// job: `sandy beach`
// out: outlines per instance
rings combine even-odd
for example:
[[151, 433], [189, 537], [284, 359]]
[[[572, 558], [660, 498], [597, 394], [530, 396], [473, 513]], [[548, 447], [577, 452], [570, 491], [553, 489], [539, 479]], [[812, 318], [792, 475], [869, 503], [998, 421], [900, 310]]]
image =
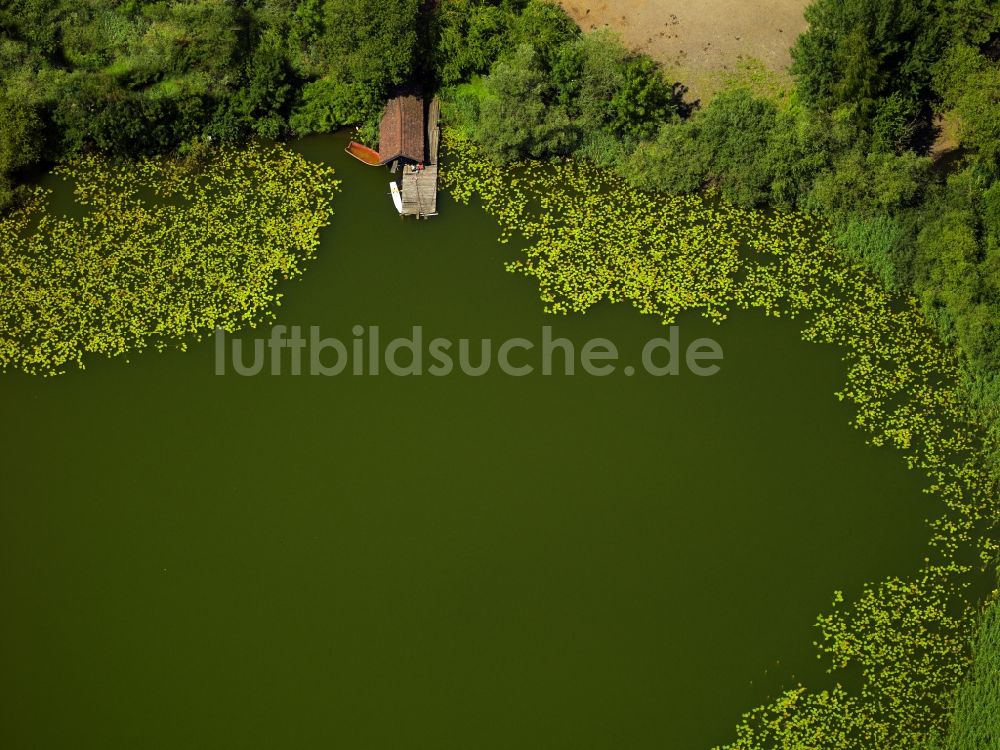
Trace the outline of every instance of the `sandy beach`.
[[706, 99], [728, 79], [735, 75], [744, 61], [756, 60], [780, 78], [786, 77], [791, 62], [790, 49], [796, 39], [808, 27], [802, 14], [809, 0], [613, 0], [562, 0], [561, 4], [585, 31], [606, 26], [617, 31], [628, 48], [645, 51], [663, 64], [669, 75], [690, 88], [690, 98]]

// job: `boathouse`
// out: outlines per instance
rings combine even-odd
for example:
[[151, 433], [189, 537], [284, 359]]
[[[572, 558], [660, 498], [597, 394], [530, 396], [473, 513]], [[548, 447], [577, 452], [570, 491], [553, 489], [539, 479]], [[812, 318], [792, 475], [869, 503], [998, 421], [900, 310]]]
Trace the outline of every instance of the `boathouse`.
[[375, 166], [391, 165], [393, 173], [402, 172], [401, 180], [394, 179], [390, 187], [394, 202], [400, 215], [424, 218], [437, 215], [438, 159], [440, 140], [440, 103], [436, 96], [426, 110], [422, 96], [409, 93], [395, 96], [387, 102], [380, 125], [380, 138], [378, 151], [352, 141], [345, 150], [366, 165]]
[[422, 98], [413, 94], [394, 97], [387, 102], [380, 125], [379, 160], [383, 165], [396, 160], [412, 164], [424, 164], [427, 160], [426, 155], [425, 122], [424, 103]]
[[401, 201], [400, 215], [426, 218], [437, 215], [438, 168], [440, 103], [435, 97], [426, 111], [422, 97], [409, 95], [392, 98], [386, 106], [380, 129], [379, 159], [383, 164], [392, 161], [402, 168], [401, 185], [399, 189]]

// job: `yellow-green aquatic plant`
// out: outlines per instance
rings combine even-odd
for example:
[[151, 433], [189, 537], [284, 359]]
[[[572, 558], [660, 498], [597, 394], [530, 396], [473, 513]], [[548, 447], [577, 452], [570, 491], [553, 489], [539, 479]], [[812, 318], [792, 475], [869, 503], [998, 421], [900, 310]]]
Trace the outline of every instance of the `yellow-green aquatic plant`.
[[745, 716], [728, 750], [883, 749], [923, 748], [927, 736], [943, 727], [955, 690], [969, 663], [968, 643], [978, 608], [964, 595], [979, 569], [995, 557], [998, 550], [990, 534], [996, 518], [995, 481], [980, 459], [990, 447], [984, 432], [972, 423], [959, 395], [957, 361], [927, 330], [912, 299], [894, 299], [871, 277], [847, 265], [832, 248], [826, 224], [805, 213], [764, 214], [698, 196], [673, 197], [639, 192], [606, 171], [582, 162], [526, 163], [500, 168], [460, 133], [445, 133], [449, 159], [441, 180], [460, 202], [477, 197], [499, 223], [502, 243], [519, 233], [528, 246], [507, 268], [535, 279], [547, 311], [584, 313], [599, 301], [627, 302], [669, 324], [683, 311], [694, 310], [719, 323], [734, 308], [802, 318], [804, 339], [840, 346], [847, 369], [846, 382], [837, 396], [855, 406], [854, 424], [874, 445], [890, 445], [902, 452], [909, 466], [927, 475], [927, 491], [941, 500], [939, 514], [928, 520], [930, 538], [923, 569], [910, 579], [892, 578], [872, 584], [853, 602], [835, 593], [833, 611], [819, 618], [819, 654], [835, 673], [852, 665], [861, 675], [860, 688], [799, 686]]
[[332, 169], [311, 163], [284, 148], [255, 146], [240, 150], [222, 150], [197, 174], [175, 161], [159, 158], [120, 164], [92, 155], [55, 171], [74, 184], [75, 202], [86, 209], [82, 218], [57, 217], [46, 213], [47, 192], [37, 188], [27, 204], [0, 219], [0, 371], [12, 367], [32, 373], [53, 374], [74, 363], [83, 368], [86, 354], [118, 355], [152, 346], [162, 347], [221, 328], [230, 331], [262, 321], [279, 305], [278, 280], [300, 275], [302, 262], [315, 254], [319, 231], [331, 218], [330, 198], [337, 186]]

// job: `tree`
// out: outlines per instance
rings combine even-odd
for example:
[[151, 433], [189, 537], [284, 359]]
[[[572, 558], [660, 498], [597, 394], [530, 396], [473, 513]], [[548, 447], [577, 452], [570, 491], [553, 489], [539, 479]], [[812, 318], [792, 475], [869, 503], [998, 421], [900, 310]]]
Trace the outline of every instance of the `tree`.
[[671, 92], [664, 81], [658, 64], [646, 56], [632, 56], [625, 62], [621, 76], [621, 82], [610, 101], [611, 127], [621, 136], [635, 140], [649, 139], [656, 134], [661, 124], [670, 118], [676, 112], [671, 107]]
[[303, 76], [322, 75], [323, 67], [319, 47], [325, 28], [325, 17], [323, 0], [302, 0], [297, 6], [289, 21], [289, 55], [293, 68]]
[[[368, 141], [375, 140], [383, 103], [390, 87], [408, 81], [412, 71], [417, 39], [416, 25], [419, 0], [403, 0], [390, 4], [374, 0], [326, 0], [320, 17], [315, 0], [307, 0], [297, 9], [290, 22], [293, 32], [295, 64], [300, 71], [320, 77], [306, 82], [296, 96], [289, 124], [298, 133], [329, 131], [346, 124], [360, 123]], [[271, 122], [278, 123], [277, 108], [272, 106]], [[275, 41], [275, 53], [280, 45]]]
[[513, 22], [511, 43], [514, 47], [527, 43], [534, 47], [545, 67], [550, 68], [561, 46], [579, 36], [580, 31], [576, 24], [560, 6], [546, 0], [531, 0]]
[[798, 40], [792, 51], [793, 69], [800, 93], [809, 105], [828, 112], [847, 104], [855, 106], [857, 121], [863, 126], [869, 125], [877, 113], [880, 101], [896, 93], [911, 111], [930, 91], [931, 67], [943, 47], [944, 31], [940, 22], [938, 0], [817, 0], [804, 11], [810, 27]]
[[151, 3], [144, 7], [144, 12], [152, 22], [141, 47], [155, 47], [165, 73], [182, 73], [195, 69], [221, 72], [238, 67], [237, 58], [241, 52], [239, 35], [244, 29], [247, 20], [238, 16], [236, 4], [225, 0], [189, 0], [167, 4]]
[[955, 712], [951, 719], [948, 734], [940, 744], [935, 743], [930, 750], [986, 750], [997, 746], [997, 718], [1000, 714], [1000, 599], [994, 598], [985, 608], [972, 644], [972, 654], [974, 658], [967, 680], [960, 686], [955, 696]]
[[698, 120], [700, 137], [704, 139], [710, 157], [709, 166], [711, 176], [717, 180], [726, 198], [740, 205], [755, 205], [765, 202], [770, 192], [771, 176], [766, 158], [769, 146], [769, 140], [777, 121], [777, 108], [772, 102], [756, 97], [745, 88], [721, 93]]
[[286, 123], [283, 114], [291, 94], [291, 89], [280, 29], [269, 27], [264, 29], [247, 65], [247, 86], [240, 92], [239, 107], [250, 128], [259, 135], [268, 138], [276, 138], [285, 128]]
[[370, 98], [370, 90], [358, 84], [351, 83], [336, 75], [328, 75], [316, 81], [308, 83], [302, 89], [301, 98], [291, 116], [289, 122], [292, 129], [299, 134], [331, 132], [345, 125], [362, 122], [378, 104]]
[[410, 77], [417, 40], [416, 26], [419, 0], [399, 0], [393, 3], [386, 3], [382, 0], [326, 0], [323, 34], [317, 45], [323, 54], [327, 71], [340, 73], [345, 79], [370, 88], [381, 95], [388, 86], [402, 83]]
[[491, 73], [484, 81], [478, 120], [472, 129], [476, 139], [493, 155], [503, 162], [526, 156], [538, 157], [550, 154], [569, 153], [576, 142], [576, 133], [565, 110], [557, 103], [549, 104], [553, 97], [552, 85], [535, 49], [530, 44], [521, 44], [510, 58], [501, 60], [493, 66]]
[[4, 117], [0, 122], [0, 211], [13, 201], [15, 192], [11, 175], [16, 171], [33, 164], [40, 158], [42, 149], [42, 122], [35, 108], [22, 98], [12, 97], [10, 92], [0, 93], [0, 112], [4, 112]]
[[952, 46], [949, 51], [935, 66], [935, 86], [941, 97], [943, 106], [953, 111], [958, 118], [960, 142], [972, 153], [972, 161], [988, 181], [1000, 176], [1000, 63], [992, 63], [976, 48], [964, 42]]
[[570, 92], [568, 105], [578, 118], [585, 132], [593, 132], [606, 127], [610, 115], [608, 104], [623, 83], [623, 70], [629, 55], [618, 37], [609, 30], [599, 30], [587, 34], [563, 47], [565, 51], [558, 63], [561, 71], [558, 80], [562, 91]]
[[974, 339], [975, 332], [966, 324], [959, 330], [956, 324], [968, 316], [978, 301], [982, 285], [976, 262], [979, 250], [975, 232], [976, 224], [974, 213], [960, 208], [952, 208], [928, 220], [917, 236], [917, 286], [925, 315], [937, 324], [939, 329], [946, 338], [960, 344], [971, 355], [981, 354], [981, 346]]
[[33, 164], [40, 158], [42, 149], [42, 122], [35, 107], [23, 97], [18, 97], [9, 92], [0, 92], [0, 111], [5, 115], [0, 121], [0, 174], [7, 175], [14, 171]]
[[693, 193], [700, 189], [707, 181], [711, 154], [706, 140], [701, 137], [696, 122], [662, 125], [656, 140], [641, 143], [625, 162], [624, 172], [632, 184], [642, 189], [676, 194]]
[[974, 151], [976, 164], [988, 180], [1000, 177], [1000, 64], [993, 64], [985, 67], [979, 72], [968, 79], [956, 102], [955, 110], [959, 120], [959, 134], [962, 144]]
[[510, 9], [499, 5], [475, 0], [442, 0], [434, 10], [433, 31], [436, 40], [433, 65], [436, 76], [444, 86], [456, 85], [474, 75], [486, 73], [504, 50], [511, 47], [511, 27], [514, 16]]
[[883, 152], [866, 153], [862, 147], [857, 147], [836, 159], [832, 167], [817, 176], [814, 187], [807, 200], [807, 205], [839, 218], [851, 214], [866, 218], [897, 213], [904, 209], [918, 204], [929, 181], [931, 160], [908, 151], [901, 155]]

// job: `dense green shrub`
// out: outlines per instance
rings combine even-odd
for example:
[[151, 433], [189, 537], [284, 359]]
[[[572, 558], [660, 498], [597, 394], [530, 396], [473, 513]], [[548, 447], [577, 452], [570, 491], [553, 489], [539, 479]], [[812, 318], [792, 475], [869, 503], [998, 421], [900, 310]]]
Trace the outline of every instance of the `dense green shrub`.
[[799, 38], [793, 50], [794, 68], [800, 93], [812, 106], [829, 111], [846, 104], [856, 107], [859, 122], [868, 125], [877, 117], [886, 99], [896, 97], [892, 107], [914, 112], [930, 88], [930, 68], [941, 46], [942, 32], [935, 10], [936, 0], [816, 0], [805, 10], [810, 29]]
[[470, 76], [487, 73], [492, 64], [509, 45], [514, 14], [508, 7], [474, 0], [444, 0], [439, 3], [433, 18], [433, 32], [436, 41], [433, 51], [433, 70], [438, 81], [446, 87], [468, 80]]
[[1000, 601], [994, 600], [985, 611], [973, 647], [974, 663], [967, 680], [960, 688], [956, 697], [954, 714], [946, 738], [933, 743], [929, 750], [1000, 750]]
[[[481, 143], [494, 158], [504, 161], [527, 156], [535, 157], [579, 153], [607, 166], [623, 162], [642, 140], [654, 137], [661, 126], [677, 113], [677, 91], [665, 81], [658, 66], [649, 57], [628, 52], [614, 35], [605, 30], [581, 35], [567, 15], [554, 4], [532, 0], [520, 14], [510, 15], [505, 29], [510, 46], [498, 54], [486, 71], [482, 70], [491, 55], [481, 54], [469, 69], [484, 73], [473, 85], [461, 84], [445, 89], [445, 111], [452, 123]], [[449, 82], [458, 71], [445, 65], [441, 70], [442, 79]]]
[[531, 44], [536, 50], [547, 68], [551, 68], [561, 46], [577, 37], [581, 33], [575, 22], [556, 4], [547, 0], [530, 0], [519, 13], [513, 15], [511, 23], [511, 45]]
[[808, 201], [809, 206], [823, 210], [838, 218], [848, 215], [869, 216], [896, 212], [919, 203], [929, 180], [931, 161], [908, 150], [901, 155], [883, 151], [866, 151], [862, 148], [854, 148], [836, 159], [830, 168], [817, 176]]
[[[11, 134], [30, 112], [40, 120], [38, 147], [20, 150], [34, 161], [64, 159], [92, 147], [119, 154], [147, 154], [177, 148], [189, 140], [208, 135], [223, 141], [238, 141], [252, 135], [274, 138], [286, 134], [292, 126], [301, 132], [326, 131], [349, 124], [375, 122], [390, 88], [411, 79], [418, 40], [418, 0], [407, 0], [389, 5], [375, 0], [270, 0], [247, 4], [218, 0], [182, 0], [172, 3], [104, 0], [60, 0], [43, 3], [32, 0], [15, 0], [0, 7], [0, 90], [11, 103]], [[0, 161], [0, 174], [9, 176], [19, 165]]]
[[973, 372], [993, 375], [1000, 371], [1000, 259], [996, 251], [997, 235], [995, 204], [1000, 190], [996, 184], [984, 193], [980, 192], [974, 170], [969, 169], [952, 176], [946, 185], [935, 191], [921, 215], [915, 242], [916, 246], [914, 289], [921, 300], [925, 314], [946, 339], [957, 344], [968, 359]]
[[40, 157], [42, 141], [42, 122], [34, 106], [22, 98], [15, 98], [8, 94], [0, 93], [0, 110], [4, 115], [0, 122], [0, 210], [10, 203], [13, 196], [13, 187], [9, 178], [10, 174], [35, 162]]
[[902, 291], [906, 286], [905, 271], [912, 263], [907, 231], [898, 218], [885, 214], [877, 214], [869, 216], [851, 216], [838, 224], [834, 239], [837, 246], [853, 261], [874, 271], [886, 287], [894, 291]]
[[699, 137], [696, 123], [686, 122], [662, 126], [656, 140], [641, 143], [623, 165], [622, 170], [632, 184], [645, 190], [660, 191], [671, 194], [694, 193], [702, 187], [706, 179], [706, 167], [710, 158], [706, 141]]
[[554, 100], [551, 81], [535, 48], [529, 44], [521, 44], [512, 55], [506, 56], [495, 64], [477, 94], [478, 102], [475, 119], [470, 125], [470, 129], [477, 141], [481, 142], [499, 161], [508, 161], [527, 155], [536, 157], [548, 155], [569, 153], [576, 144], [576, 133], [564, 108]]

